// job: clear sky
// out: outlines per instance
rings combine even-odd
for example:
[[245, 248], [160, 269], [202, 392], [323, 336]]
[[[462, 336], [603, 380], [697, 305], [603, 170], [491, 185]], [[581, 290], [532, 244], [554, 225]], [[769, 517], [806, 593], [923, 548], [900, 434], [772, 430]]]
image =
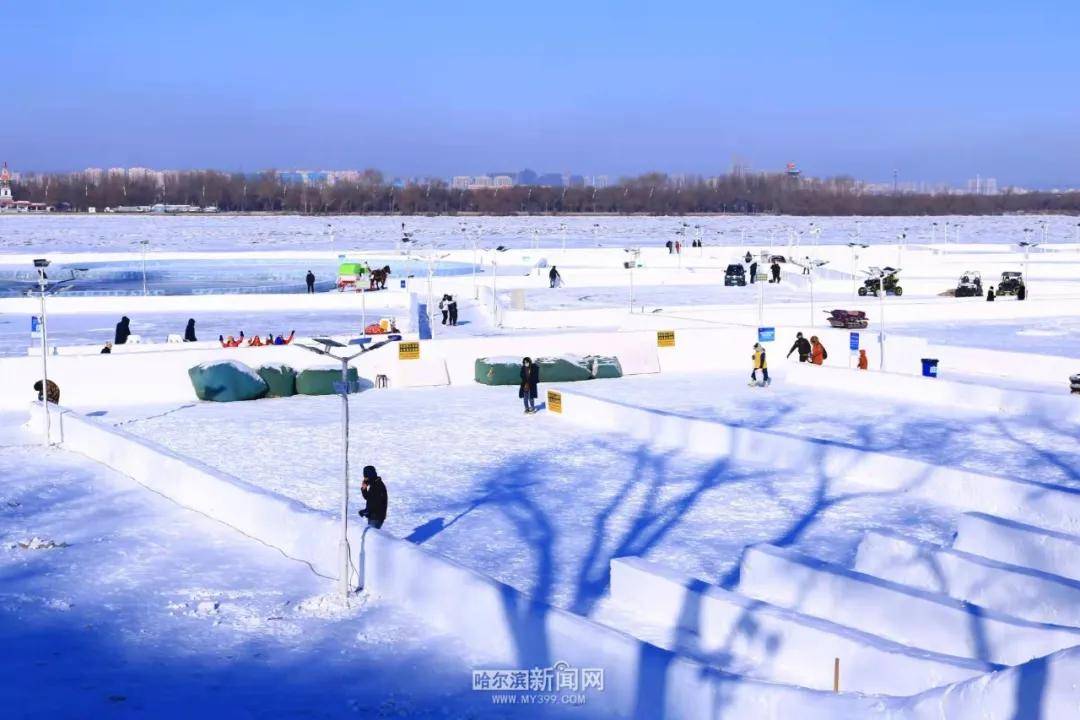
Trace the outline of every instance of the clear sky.
[[850, 174], [865, 179], [892, 179], [959, 182], [980, 172], [1012, 185], [1080, 184], [1080, 2], [1072, 1], [940, 0], [617, 2], [590, 0], [536, 2], [469, 0], [426, 2], [220, 0], [112, 2], [0, 0], [3, 72], [0, 156], [23, 170], [68, 170], [90, 166], [211, 167], [228, 169], [377, 167], [392, 175], [445, 175], [521, 169], [622, 175], [650, 170], [703, 173], [726, 172], [736, 154], [756, 169], [778, 169], [791, 160], [812, 175]]

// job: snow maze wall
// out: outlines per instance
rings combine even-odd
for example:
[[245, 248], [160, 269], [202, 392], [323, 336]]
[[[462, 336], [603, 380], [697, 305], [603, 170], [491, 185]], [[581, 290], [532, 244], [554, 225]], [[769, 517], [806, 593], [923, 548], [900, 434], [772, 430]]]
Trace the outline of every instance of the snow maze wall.
[[[867, 538], [853, 572], [771, 547], [747, 549], [740, 586], [733, 593], [631, 557], [612, 562], [612, 598], [651, 612], [654, 621], [670, 626], [671, 643], [649, 643], [625, 631], [536, 602], [510, 586], [386, 533], [354, 527], [350, 535], [360, 581], [367, 590], [401, 604], [513, 667], [548, 666], [559, 659], [580, 666], [603, 666], [608, 674], [605, 692], [590, 699], [593, 707], [627, 717], [703, 718], [707, 717], [902, 718], [1014, 718], [1067, 716], [1076, 711], [1080, 697], [1068, 676], [1080, 669], [1080, 642], [1068, 616], [1018, 619], [996, 605], [993, 593], [978, 598], [989, 605], [973, 617], [963, 602], [963, 582], [927, 587], [925, 577], [909, 587], [902, 577], [874, 577], [875, 556], [903, 554]], [[1034, 562], [1045, 571], [1078, 572], [1058, 548], [1079, 542], [1080, 499], [1071, 493], [793, 438], [776, 439], [765, 433], [651, 412], [563, 392], [562, 416], [594, 428], [654, 437], [657, 442], [699, 453], [726, 454], [739, 461], [753, 457], [767, 441], [778, 464], [794, 464], [812, 459], [854, 487], [866, 487], [869, 477], [912, 493], [926, 492], [962, 508], [994, 514], [964, 517], [954, 552], [985, 553], [999, 564]], [[66, 411], [61, 422], [63, 446], [107, 464], [152, 489], [310, 565], [319, 574], [336, 578], [338, 526], [334, 518], [75, 413]], [[761, 663], [753, 676], [724, 673], [709, 662], [710, 652], [758, 659]], [[1036, 576], [1029, 581], [1067, 593], [1047, 601], [1061, 605], [1071, 587], [1065, 578]], [[832, 663], [841, 657], [840, 694], [831, 693]], [[931, 634], [911, 634], [911, 618], [935, 629]], [[1010, 551], [1019, 532], [1028, 550]], [[1023, 519], [1038, 526], [1022, 526], [1000, 517]], [[870, 607], [877, 613], [874, 623], [864, 621]], [[1010, 564], [1013, 574], [1035, 572]], [[912, 597], [922, 602], [913, 614]]]

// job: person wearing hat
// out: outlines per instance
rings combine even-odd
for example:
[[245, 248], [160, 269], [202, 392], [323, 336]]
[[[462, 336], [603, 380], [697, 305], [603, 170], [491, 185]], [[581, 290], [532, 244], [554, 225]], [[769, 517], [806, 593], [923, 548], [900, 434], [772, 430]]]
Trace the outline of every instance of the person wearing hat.
[[766, 385], [770, 383], [769, 373], [768, 373], [765, 349], [760, 343], [754, 343], [754, 350], [752, 358], [753, 362], [753, 367], [751, 377], [753, 383], [757, 383], [757, 371], [761, 369], [762, 375], [761, 385]]
[[358, 512], [359, 516], [367, 518], [369, 526], [381, 528], [386, 518], [388, 502], [388, 497], [386, 487], [374, 466], [368, 465], [363, 468], [363, 478], [361, 486], [361, 492], [366, 502], [366, 507]]
[[808, 361], [811, 353], [811, 344], [804, 336], [802, 332], [797, 332], [796, 338], [787, 355], [788, 359], [792, 353], [797, 351], [800, 362], [804, 363]]

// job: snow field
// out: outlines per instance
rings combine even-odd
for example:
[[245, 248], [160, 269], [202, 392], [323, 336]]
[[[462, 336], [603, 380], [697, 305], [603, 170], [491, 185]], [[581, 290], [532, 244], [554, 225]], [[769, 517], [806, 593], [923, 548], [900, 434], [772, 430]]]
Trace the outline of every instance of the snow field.
[[[162, 718], [290, 716], [395, 718], [482, 717], [491, 703], [466, 689], [469, 667], [489, 660], [402, 607], [373, 597], [356, 599], [349, 609], [332, 592], [331, 584], [275, 551], [209, 519], [183, 509], [104, 466], [60, 449], [42, 450], [35, 438], [17, 428], [25, 414], [0, 413], [0, 616], [0, 703], [9, 718], [146, 717]], [[43, 541], [36, 549], [20, 545], [36, 537]]]
[[981, 555], [1002, 562], [1029, 567], [1045, 572], [1080, 581], [1080, 536], [981, 513], [966, 513], [960, 518], [954, 543], [956, 549]]

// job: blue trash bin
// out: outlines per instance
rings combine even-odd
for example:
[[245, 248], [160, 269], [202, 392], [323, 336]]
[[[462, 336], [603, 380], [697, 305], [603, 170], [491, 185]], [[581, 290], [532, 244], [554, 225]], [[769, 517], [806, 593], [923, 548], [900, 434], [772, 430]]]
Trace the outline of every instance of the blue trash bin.
[[921, 359], [922, 367], [922, 375], [925, 377], [938, 378], [938, 359], [923, 358]]

